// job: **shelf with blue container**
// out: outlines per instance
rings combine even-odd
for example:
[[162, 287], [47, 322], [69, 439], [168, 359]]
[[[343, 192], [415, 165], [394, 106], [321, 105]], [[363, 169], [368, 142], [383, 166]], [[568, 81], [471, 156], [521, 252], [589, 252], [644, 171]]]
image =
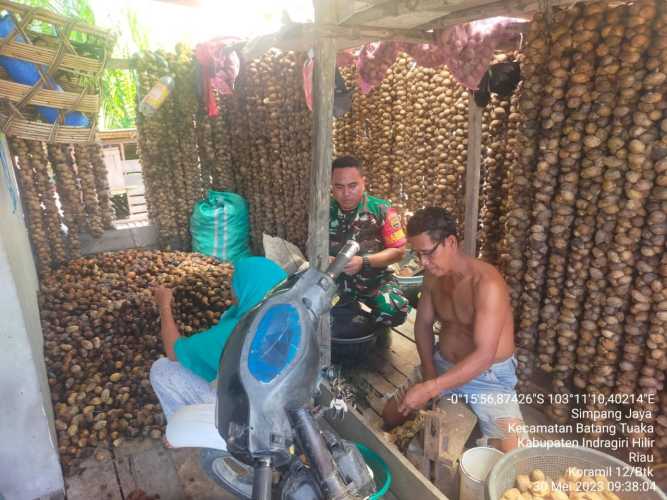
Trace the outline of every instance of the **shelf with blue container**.
[[[32, 8], [6, 0], [0, 0], [0, 8], [6, 12], [0, 19], [0, 66], [6, 75], [6, 79], [0, 78], [0, 129], [10, 136], [46, 142], [71, 143], [91, 142], [95, 141], [96, 119], [100, 104], [98, 93], [100, 78], [112, 49], [115, 39], [109, 32], [50, 12], [44, 9]], [[63, 78], [66, 82], [61, 86], [56, 80]]]

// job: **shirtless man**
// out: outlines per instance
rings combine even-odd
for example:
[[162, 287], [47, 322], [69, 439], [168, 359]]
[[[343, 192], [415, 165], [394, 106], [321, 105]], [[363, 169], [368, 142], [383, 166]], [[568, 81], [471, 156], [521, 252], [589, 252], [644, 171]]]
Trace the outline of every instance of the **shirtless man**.
[[[394, 398], [387, 403], [383, 412], [385, 427], [389, 429], [405, 421], [412, 412], [423, 407], [432, 399], [442, 395], [457, 393], [458, 399], [467, 403], [478, 417], [481, 429], [489, 444], [505, 452], [517, 447], [519, 436], [517, 430], [523, 422], [515, 391], [517, 381], [512, 310], [507, 286], [501, 274], [491, 265], [463, 254], [459, 247], [456, 224], [451, 215], [443, 208], [431, 207], [417, 211], [409, 221], [407, 228], [408, 241], [414, 252], [421, 261], [426, 272], [415, 323], [415, 337], [421, 365], [414, 378], [413, 383], [400, 403]], [[434, 321], [439, 321], [442, 327], [434, 349]]]

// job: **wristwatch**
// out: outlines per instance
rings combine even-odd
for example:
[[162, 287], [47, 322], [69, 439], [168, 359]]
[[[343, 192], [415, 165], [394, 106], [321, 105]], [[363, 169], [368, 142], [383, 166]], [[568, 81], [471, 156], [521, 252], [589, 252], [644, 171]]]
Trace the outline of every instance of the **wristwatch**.
[[362, 259], [362, 270], [370, 270], [371, 268], [370, 261], [368, 256], [363, 256]]

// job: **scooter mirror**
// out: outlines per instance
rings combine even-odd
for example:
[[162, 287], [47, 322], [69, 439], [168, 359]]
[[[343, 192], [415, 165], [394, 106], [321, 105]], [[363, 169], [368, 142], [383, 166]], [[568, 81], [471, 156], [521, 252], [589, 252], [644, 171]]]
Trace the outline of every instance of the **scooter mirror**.
[[360, 244], [353, 240], [348, 240], [336, 257], [333, 263], [328, 268], [325, 273], [332, 277], [330, 278], [336, 279], [341, 274], [346, 264], [360, 251]]

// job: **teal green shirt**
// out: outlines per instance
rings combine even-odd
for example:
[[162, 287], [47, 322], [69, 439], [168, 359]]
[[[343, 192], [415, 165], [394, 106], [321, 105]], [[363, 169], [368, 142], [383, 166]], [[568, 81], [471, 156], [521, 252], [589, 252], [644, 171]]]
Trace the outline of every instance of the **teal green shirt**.
[[287, 278], [287, 274], [275, 263], [263, 257], [250, 257], [237, 260], [233, 274], [231, 287], [237, 303], [225, 311], [221, 317], [219, 323], [206, 330], [189, 337], [180, 337], [175, 343], [174, 348], [177, 360], [188, 369], [210, 382], [216, 378], [218, 371], [221, 357], [226, 344], [238, 323], [245, 315], [262, 301], [268, 293]]
[[174, 346], [177, 360], [186, 367], [209, 382], [215, 379], [217, 375], [220, 360], [225, 346], [232, 333], [232, 331], [217, 324], [207, 330], [198, 333], [190, 337], [182, 337], [177, 340]]

